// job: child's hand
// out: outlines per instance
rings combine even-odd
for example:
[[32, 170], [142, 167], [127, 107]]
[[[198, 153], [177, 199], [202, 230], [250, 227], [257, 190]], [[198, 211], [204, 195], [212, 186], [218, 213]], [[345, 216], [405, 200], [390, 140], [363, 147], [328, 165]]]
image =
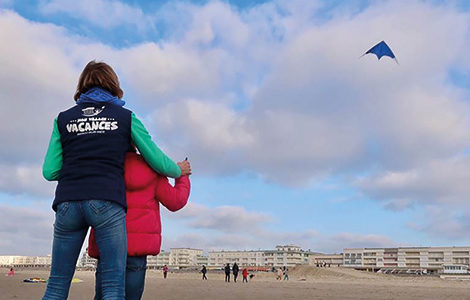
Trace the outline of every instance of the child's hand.
[[188, 160], [185, 160], [177, 163], [181, 170], [181, 174], [182, 176], [187, 175], [191, 175], [191, 168], [190, 164]]

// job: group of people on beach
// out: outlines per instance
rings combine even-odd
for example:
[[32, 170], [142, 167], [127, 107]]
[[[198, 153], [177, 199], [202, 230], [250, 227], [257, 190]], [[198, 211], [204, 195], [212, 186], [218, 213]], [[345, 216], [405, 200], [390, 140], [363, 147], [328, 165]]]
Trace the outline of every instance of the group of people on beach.
[[289, 269], [285, 266], [281, 268], [279, 268], [277, 269], [276, 274], [276, 280], [280, 280], [278, 281], [285, 280], [285, 281], [289, 280], [289, 275], [288, 277], [289, 271]]
[[[237, 280], [240, 268], [239, 267], [237, 263], [234, 263], [232, 267], [233, 279], [234, 282], [237, 282]], [[230, 265], [228, 262], [224, 268], [225, 278], [225, 282], [230, 282], [230, 272], [231, 270]], [[248, 282], [248, 278], [249, 274], [247, 269], [245, 266], [242, 271], [243, 283]]]
[[[89, 255], [98, 259], [95, 288], [95, 300], [122, 299], [132, 300], [141, 298], [144, 290], [147, 255], [156, 255], [160, 252], [161, 236], [160, 203], [171, 211], [176, 211], [185, 206], [189, 198], [191, 166], [187, 159], [175, 163], [156, 145], [142, 123], [132, 111], [126, 108], [118, 77], [112, 68], [106, 63], [91, 61], [86, 65], [79, 78], [74, 98], [75, 104], [69, 109], [59, 113], [54, 120], [52, 133], [43, 166], [43, 176], [50, 181], [58, 181], [52, 206], [55, 216], [52, 251], [52, 262], [49, 280], [42, 300], [67, 299], [77, 260], [88, 230], [91, 226], [88, 249]], [[174, 187], [170, 184], [167, 177], [175, 178]]]

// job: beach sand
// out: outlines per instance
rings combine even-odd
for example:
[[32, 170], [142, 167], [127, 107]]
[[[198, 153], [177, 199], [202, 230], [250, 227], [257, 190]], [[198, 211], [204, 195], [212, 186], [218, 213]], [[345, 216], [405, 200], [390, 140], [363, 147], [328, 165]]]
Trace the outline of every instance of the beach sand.
[[[169, 300], [202, 299], [206, 300], [217, 299], [254, 299], [258, 300], [289, 299], [470, 299], [470, 281], [444, 280], [437, 277], [399, 277], [392, 275], [376, 274], [342, 268], [326, 268], [302, 267], [290, 271], [290, 281], [276, 281], [274, 273], [259, 273], [248, 283], [241, 283], [241, 277], [237, 283], [225, 283], [223, 273], [209, 272], [207, 281], [202, 281], [200, 273], [170, 273], [167, 280], [163, 279], [161, 271], [149, 270], [147, 274], [145, 291], [142, 299], [162, 299]], [[47, 278], [48, 270], [17, 270], [15, 277], [0, 276], [0, 299], [18, 299], [25, 300], [42, 298], [46, 283], [23, 283], [22, 279], [30, 277], [40, 277]], [[93, 299], [94, 292], [94, 273], [89, 271], [77, 271], [74, 276], [84, 281], [79, 283], [73, 283], [70, 291], [69, 300]], [[3, 274], [7, 273], [7, 269], [1, 269]]]

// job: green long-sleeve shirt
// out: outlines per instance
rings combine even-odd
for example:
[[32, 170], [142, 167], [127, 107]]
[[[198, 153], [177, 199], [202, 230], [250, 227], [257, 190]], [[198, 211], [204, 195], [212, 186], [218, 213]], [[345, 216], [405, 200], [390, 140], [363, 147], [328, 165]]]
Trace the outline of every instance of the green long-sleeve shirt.
[[[177, 178], [181, 176], [181, 170], [179, 166], [164, 153], [157, 146], [152, 140], [150, 135], [140, 120], [132, 112], [131, 117], [131, 136], [132, 140], [139, 151], [151, 168], [157, 172], [168, 177]], [[54, 122], [53, 130], [43, 165], [43, 175], [46, 180], [51, 181], [58, 180], [63, 161], [61, 140], [56, 118]]]

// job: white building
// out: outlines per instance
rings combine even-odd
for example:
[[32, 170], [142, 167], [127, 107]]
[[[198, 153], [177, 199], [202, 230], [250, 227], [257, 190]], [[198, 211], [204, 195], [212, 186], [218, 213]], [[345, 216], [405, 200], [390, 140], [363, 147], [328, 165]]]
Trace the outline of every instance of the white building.
[[275, 250], [239, 251], [213, 251], [209, 252], [209, 261], [208, 265], [211, 267], [221, 267], [228, 263], [231, 264], [236, 263], [242, 266], [260, 267], [264, 267], [268, 268], [285, 266], [290, 267], [297, 265], [309, 263], [309, 256], [310, 252], [302, 250], [299, 246], [289, 245], [280, 246], [278, 245]]
[[227, 263], [232, 264], [236, 262], [237, 264], [245, 266], [265, 266], [264, 257], [264, 251], [213, 251], [209, 252], [208, 263], [208, 267], [221, 267], [227, 264]]
[[52, 259], [50, 255], [48, 256], [0, 256], [0, 267], [47, 267], [47, 268], [51, 266], [51, 261]]
[[351, 267], [359, 269], [371, 269], [375, 270], [383, 268], [398, 268], [417, 269], [438, 270], [442, 270], [445, 265], [464, 265], [468, 266], [470, 262], [470, 247], [400, 247], [398, 248], [354, 248], [344, 249], [343, 265], [346, 267]]
[[175, 268], [180, 268], [202, 266], [203, 264], [207, 264], [207, 256], [203, 256], [203, 250], [199, 249], [187, 248], [171, 248], [169, 252], [163, 250], [156, 256], [147, 256], [147, 266], [150, 268], [159, 268], [165, 265]]
[[170, 252], [167, 252], [162, 250], [158, 255], [154, 256], [147, 256], [147, 267], [150, 268], [157, 268], [161, 267], [165, 265], [169, 266], [170, 264]]
[[343, 263], [343, 254], [329, 254], [315, 253], [311, 253], [309, 256], [309, 265], [313, 266], [326, 264], [328, 266], [333, 267], [337, 267], [342, 265]]
[[197, 256], [196, 258], [196, 262], [197, 266], [204, 266], [202, 265], [208, 266], [208, 262], [209, 262], [208, 256], [200, 255], [202, 256]]
[[292, 245], [279, 246], [278, 244], [275, 250], [267, 250], [264, 252], [265, 262], [265, 267], [281, 267], [285, 266], [288, 267], [292, 267], [296, 265], [309, 264], [309, 256], [310, 252], [304, 251], [300, 247]]
[[78, 261], [77, 263], [77, 267], [88, 268], [89, 268], [93, 269], [97, 267], [97, 259], [95, 259], [89, 256], [88, 253], [88, 247], [84, 253], [83, 253], [81, 257]]
[[197, 266], [198, 264], [198, 257], [201, 257], [203, 254], [203, 250], [199, 249], [185, 248], [171, 248], [170, 250], [169, 263], [170, 266], [181, 267], [186, 267]]

